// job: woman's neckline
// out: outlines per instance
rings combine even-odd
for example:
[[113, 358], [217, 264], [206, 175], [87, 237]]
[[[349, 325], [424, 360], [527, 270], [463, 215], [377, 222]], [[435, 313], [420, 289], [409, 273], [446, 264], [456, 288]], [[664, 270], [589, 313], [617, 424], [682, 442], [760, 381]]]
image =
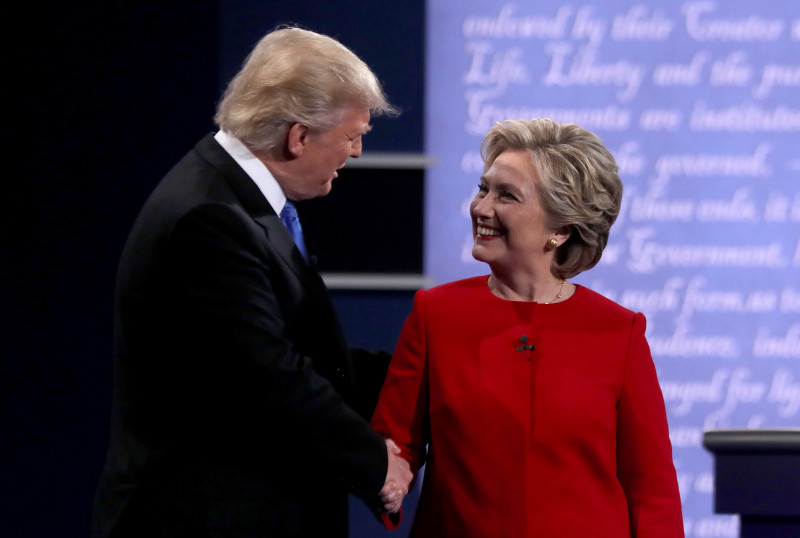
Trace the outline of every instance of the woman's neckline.
[[509, 299], [499, 296], [496, 292], [491, 282], [492, 275], [490, 273], [487, 277], [483, 277], [484, 287], [488, 294], [497, 300], [514, 303], [547, 306], [553, 306], [566, 303], [579, 292], [580, 285], [562, 279], [562, 286], [556, 294], [557, 301], [546, 301], [546, 302]]

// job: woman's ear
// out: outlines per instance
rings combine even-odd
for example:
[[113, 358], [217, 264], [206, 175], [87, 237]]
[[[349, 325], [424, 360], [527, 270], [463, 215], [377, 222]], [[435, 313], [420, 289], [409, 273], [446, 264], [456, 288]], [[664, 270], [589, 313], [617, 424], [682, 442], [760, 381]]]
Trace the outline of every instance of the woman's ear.
[[568, 240], [571, 235], [573, 229], [569, 226], [566, 226], [554, 231], [554, 239], [558, 242], [556, 246], [557, 247], [563, 244]]

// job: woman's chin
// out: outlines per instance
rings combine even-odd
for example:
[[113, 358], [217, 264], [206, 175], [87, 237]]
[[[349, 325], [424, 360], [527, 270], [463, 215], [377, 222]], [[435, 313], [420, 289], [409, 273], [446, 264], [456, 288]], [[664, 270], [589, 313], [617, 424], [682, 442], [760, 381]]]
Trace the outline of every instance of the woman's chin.
[[472, 251], [472, 255], [475, 260], [480, 262], [487, 263], [489, 262], [490, 258], [487, 253], [485, 248], [478, 245], [474, 245]]

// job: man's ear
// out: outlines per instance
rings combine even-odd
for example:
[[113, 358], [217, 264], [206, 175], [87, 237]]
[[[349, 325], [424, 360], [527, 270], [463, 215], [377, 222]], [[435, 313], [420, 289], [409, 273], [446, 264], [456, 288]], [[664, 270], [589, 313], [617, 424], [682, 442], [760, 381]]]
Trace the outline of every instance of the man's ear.
[[290, 127], [287, 134], [287, 151], [294, 157], [299, 157], [304, 152], [308, 135], [308, 128], [306, 125], [299, 123], [293, 123]]

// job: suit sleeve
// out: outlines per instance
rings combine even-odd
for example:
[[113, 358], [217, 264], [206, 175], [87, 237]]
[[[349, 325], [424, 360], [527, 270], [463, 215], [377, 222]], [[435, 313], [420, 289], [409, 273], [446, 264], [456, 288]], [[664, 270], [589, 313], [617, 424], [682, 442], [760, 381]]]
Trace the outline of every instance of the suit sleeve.
[[384, 383], [391, 358], [390, 354], [383, 351], [352, 348], [351, 353], [354, 368], [354, 387], [355, 391], [353, 407], [358, 411], [361, 416], [368, 420], [372, 417], [376, 407], [379, 394]]
[[205, 407], [202, 414], [217, 431], [227, 432], [245, 449], [263, 451], [265, 459], [275, 453], [306, 462], [311, 469], [338, 482], [347, 489], [366, 496], [377, 495], [386, 477], [387, 459], [384, 441], [366, 421], [347, 405], [328, 379], [319, 374], [312, 365], [312, 359], [298, 352], [291, 326], [298, 326], [298, 311], [313, 316], [316, 307], [312, 299], [302, 294], [290, 295], [286, 288], [290, 285], [279, 269], [264, 232], [248, 215], [234, 207], [210, 204], [195, 209], [180, 220], [169, 239], [175, 298], [181, 316], [176, 316], [176, 326], [189, 342], [191, 361], [186, 370], [194, 372], [184, 380]]
[[618, 475], [628, 501], [632, 535], [641, 538], [661, 537], [672, 538], [684, 536], [680, 498], [670, 442], [664, 401], [645, 334], [646, 319], [641, 313], [636, 313], [632, 323], [624, 380], [618, 406], [617, 459], [618, 465]]

